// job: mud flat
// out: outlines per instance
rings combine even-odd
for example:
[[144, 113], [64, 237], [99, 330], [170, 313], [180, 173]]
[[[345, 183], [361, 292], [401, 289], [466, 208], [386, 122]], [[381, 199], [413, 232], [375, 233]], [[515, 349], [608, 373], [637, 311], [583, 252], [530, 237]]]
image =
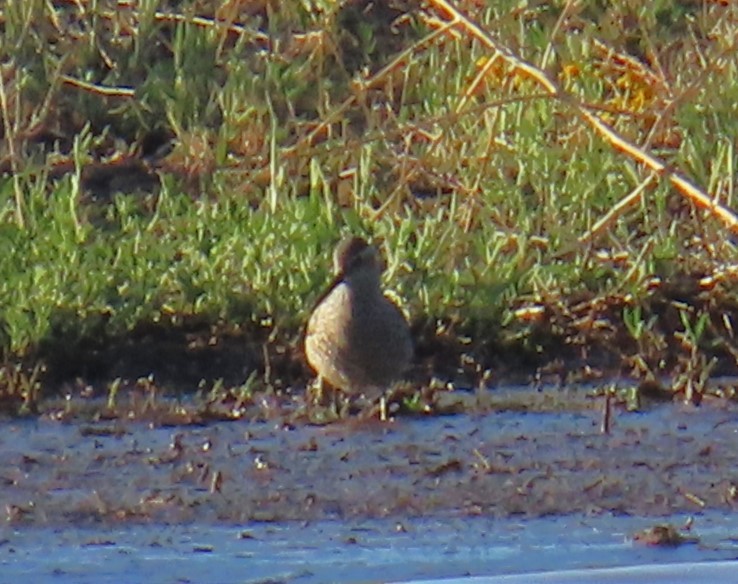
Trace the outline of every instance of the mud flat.
[[[120, 581], [121, 573], [153, 582], [210, 581], [216, 564], [223, 581], [381, 581], [499, 575], [544, 571], [732, 559], [738, 556], [735, 470], [738, 466], [738, 407], [717, 400], [698, 407], [659, 403], [640, 413], [617, 412], [610, 434], [601, 434], [599, 410], [500, 413], [400, 419], [386, 423], [352, 420], [323, 426], [295, 425], [278, 419], [267, 422], [222, 422], [199, 426], [155, 427], [141, 422], [113, 421], [68, 424], [48, 418], [5, 422], [0, 444], [0, 503], [7, 516], [0, 544], [0, 564], [7, 577], [30, 574], [56, 581]], [[686, 536], [669, 547], [646, 545], [632, 540], [639, 531], [668, 522]]]

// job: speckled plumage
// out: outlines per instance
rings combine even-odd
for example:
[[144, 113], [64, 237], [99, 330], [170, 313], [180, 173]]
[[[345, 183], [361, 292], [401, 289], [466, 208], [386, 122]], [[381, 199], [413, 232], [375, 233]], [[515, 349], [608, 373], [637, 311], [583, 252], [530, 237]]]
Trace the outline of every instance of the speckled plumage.
[[352, 394], [363, 394], [372, 399], [388, 389], [392, 383], [400, 378], [409, 365], [412, 355], [412, 343], [407, 321], [397, 306], [382, 293], [380, 280], [382, 268], [377, 250], [358, 236], [341, 241], [334, 254], [335, 278], [316, 306], [308, 321], [305, 342], [307, 360], [321, 378], [336, 388]]

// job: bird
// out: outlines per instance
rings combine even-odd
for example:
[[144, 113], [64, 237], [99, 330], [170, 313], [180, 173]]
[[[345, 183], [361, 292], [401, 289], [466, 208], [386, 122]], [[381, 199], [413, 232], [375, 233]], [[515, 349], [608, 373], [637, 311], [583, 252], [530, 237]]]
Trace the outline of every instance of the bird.
[[[320, 390], [327, 381], [333, 388], [350, 396], [362, 395], [369, 400], [384, 396], [384, 392], [400, 379], [409, 366], [413, 355], [413, 344], [407, 319], [397, 305], [384, 294], [381, 285], [383, 263], [378, 249], [359, 236], [350, 236], [341, 240], [335, 249], [333, 259], [335, 275], [325, 292], [320, 296], [308, 320], [305, 335], [305, 353], [308, 362], [317, 374]], [[386, 417], [383, 399], [380, 417]]]

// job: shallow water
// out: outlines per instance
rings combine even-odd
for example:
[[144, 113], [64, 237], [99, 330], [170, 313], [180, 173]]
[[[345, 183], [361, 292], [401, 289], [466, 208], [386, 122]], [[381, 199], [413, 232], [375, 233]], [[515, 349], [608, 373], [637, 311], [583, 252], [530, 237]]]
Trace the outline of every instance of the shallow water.
[[700, 543], [671, 548], [642, 547], [630, 542], [628, 534], [652, 524], [643, 518], [566, 516], [526, 520], [490, 520], [486, 518], [439, 518], [404, 521], [381, 520], [276, 524], [253, 523], [240, 526], [208, 525], [136, 525], [102, 528], [52, 528], [3, 529], [0, 550], [0, 568], [4, 581], [19, 581], [32, 575], [35, 582], [148, 582], [152, 584], [183, 582], [385, 582], [545, 572], [625, 566], [731, 560], [738, 556], [738, 516], [709, 513], [697, 517], [693, 531], [700, 536]]
[[[738, 476], [738, 409], [730, 403], [716, 402], [698, 408], [662, 403], [642, 413], [617, 412], [610, 435], [601, 435], [599, 409], [534, 413], [507, 412], [398, 420], [390, 423], [348, 421], [323, 427], [297, 426], [278, 420], [257, 423], [237, 422], [169, 428], [124, 421], [69, 425], [49, 419], [5, 422], [0, 439], [0, 503], [7, 516], [0, 537], [0, 572], [8, 582], [33, 573], [34, 581], [79, 582], [255, 582], [372, 582], [552, 572], [624, 566], [732, 560], [738, 556]], [[629, 539], [639, 530], [667, 521], [681, 526], [689, 514], [695, 518], [692, 532], [700, 541], [671, 548], [645, 547]], [[686, 582], [687, 567], [674, 573], [641, 577]]]

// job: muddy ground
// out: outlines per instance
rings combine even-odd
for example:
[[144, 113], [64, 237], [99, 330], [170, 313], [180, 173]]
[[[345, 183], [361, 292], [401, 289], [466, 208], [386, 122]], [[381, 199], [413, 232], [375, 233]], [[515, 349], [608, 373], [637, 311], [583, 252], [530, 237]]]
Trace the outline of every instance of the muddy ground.
[[[11, 525], [97, 524], [136, 522], [232, 522], [378, 518], [436, 516], [534, 517], [568, 513], [658, 515], [716, 509], [731, 511], [738, 505], [738, 406], [726, 400], [706, 400], [701, 406], [653, 403], [637, 414], [615, 407], [610, 434], [601, 433], [601, 402], [575, 392], [566, 399], [579, 407], [566, 410], [519, 411], [514, 406], [475, 414], [404, 417], [389, 421], [351, 418], [323, 426], [291, 423], [284, 415], [265, 421], [246, 420], [172, 426], [120, 419], [71, 423], [53, 408], [39, 418], [6, 420], [0, 440], [0, 507]], [[509, 400], [545, 402], [540, 391], [509, 390]]]

